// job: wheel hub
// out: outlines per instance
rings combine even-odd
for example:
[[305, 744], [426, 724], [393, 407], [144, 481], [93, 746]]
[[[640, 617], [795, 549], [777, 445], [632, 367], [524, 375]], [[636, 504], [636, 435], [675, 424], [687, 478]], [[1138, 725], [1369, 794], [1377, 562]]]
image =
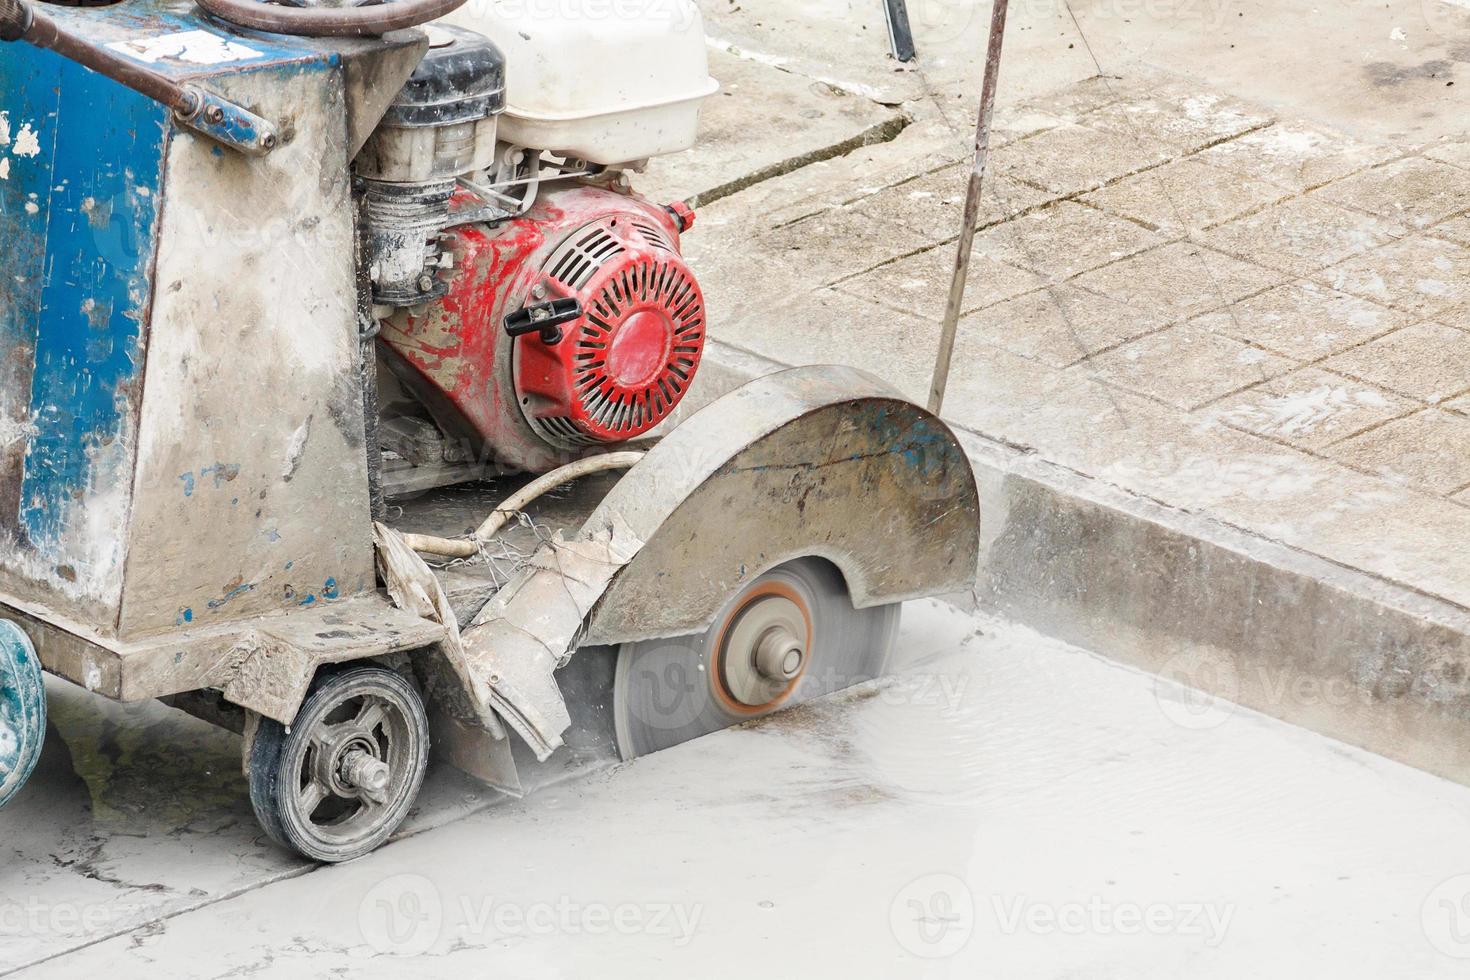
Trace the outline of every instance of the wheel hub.
[[338, 771], [342, 781], [346, 786], [355, 788], [365, 797], [374, 802], [380, 803], [386, 800], [391, 783], [391, 768], [370, 751], [355, 748], [345, 753]]
[[720, 664], [719, 679], [725, 695], [746, 708], [764, 709], [789, 695], [804, 672], [811, 633], [810, 618], [796, 594], [780, 587], [752, 595], [749, 602], [729, 620], [719, 652]]
[[758, 644], [755, 655], [755, 665], [758, 672], [767, 679], [787, 684], [800, 674], [805, 658], [802, 641], [790, 633], [785, 626], [777, 626], [767, 631]]

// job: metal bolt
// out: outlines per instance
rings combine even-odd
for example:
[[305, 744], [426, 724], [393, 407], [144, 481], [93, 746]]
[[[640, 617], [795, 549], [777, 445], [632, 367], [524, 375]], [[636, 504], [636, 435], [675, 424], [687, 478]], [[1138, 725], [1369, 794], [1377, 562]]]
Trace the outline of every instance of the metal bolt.
[[757, 647], [755, 662], [758, 672], [769, 679], [783, 682], [792, 680], [800, 673], [804, 659], [802, 644], [786, 629], [778, 627], [767, 632], [762, 638]]
[[391, 771], [388, 765], [364, 751], [355, 750], [346, 754], [341, 763], [340, 773], [343, 781], [346, 785], [357, 788], [369, 799], [375, 802], [385, 802], [391, 783]]
[[218, 124], [223, 122], [224, 118], [224, 112], [221, 106], [214, 105], [210, 105], [206, 109], [204, 114], [206, 121], [212, 124]]
[[261, 138], [260, 143], [263, 148], [267, 150], [273, 150], [277, 144], [277, 138], [275, 134], [271, 133], [267, 133]]
[[435, 281], [432, 275], [426, 273], [419, 278], [417, 284], [420, 291], [426, 293], [433, 289]]

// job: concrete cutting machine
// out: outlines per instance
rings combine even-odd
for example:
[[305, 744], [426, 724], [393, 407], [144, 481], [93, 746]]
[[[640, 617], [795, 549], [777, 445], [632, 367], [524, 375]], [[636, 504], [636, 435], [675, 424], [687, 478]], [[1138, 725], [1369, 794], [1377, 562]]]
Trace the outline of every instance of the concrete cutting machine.
[[351, 860], [388, 840], [413, 805], [431, 755], [513, 795], [567, 774], [658, 750], [877, 676], [894, 640], [900, 601], [971, 589], [979, 546], [974, 475], [954, 436], [934, 417], [870, 376], [841, 367], [796, 369], [725, 388], [699, 377], [711, 312], [680, 246], [696, 217], [685, 204], [651, 202], [631, 189], [646, 160], [693, 145], [701, 101], [714, 92], [698, 10], [687, 0], [627, 16], [614, 4], [552, 19], [512, 0], [424, 0], [341, 6], [214, 0], [140, 0], [77, 7], [1, 0], [0, 115], [0, 350], [0, 803], [28, 778], [46, 729], [42, 669], [113, 700], [157, 699], [240, 733], [253, 808], [272, 839], [317, 861]]

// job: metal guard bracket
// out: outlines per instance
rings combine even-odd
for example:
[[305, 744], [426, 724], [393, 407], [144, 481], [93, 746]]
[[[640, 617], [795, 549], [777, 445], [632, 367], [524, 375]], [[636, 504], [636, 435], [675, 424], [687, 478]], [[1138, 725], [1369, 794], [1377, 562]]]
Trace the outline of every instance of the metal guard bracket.
[[616, 485], [577, 533], [550, 543], [494, 597], [462, 635], [473, 701], [500, 714], [543, 761], [556, 749], [571, 721], [554, 673], [577, 648], [692, 634], [707, 628], [727, 598], [765, 571], [797, 557], [827, 558], [844, 577], [856, 608], [972, 590], [979, 559], [979, 501], [973, 470], [959, 442], [941, 421], [868, 374], [842, 367], [795, 368], [751, 382], [700, 410], [666, 436]]
[[278, 144], [278, 136], [274, 127], [264, 119], [220, 97], [192, 85], [185, 90], [193, 105], [192, 111], [175, 113], [179, 121], [200, 134], [248, 155], [257, 157], [269, 154]]

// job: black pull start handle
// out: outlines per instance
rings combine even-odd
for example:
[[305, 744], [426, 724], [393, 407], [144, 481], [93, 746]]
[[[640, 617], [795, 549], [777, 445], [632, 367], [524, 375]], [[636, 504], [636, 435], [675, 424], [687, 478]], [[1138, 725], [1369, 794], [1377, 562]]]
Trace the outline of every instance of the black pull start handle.
[[561, 343], [565, 336], [562, 325], [578, 320], [585, 314], [580, 301], [575, 297], [557, 299], [529, 305], [518, 311], [506, 315], [504, 319], [504, 329], [509, 336], [516, 337], [532, 333], [539, 333], [541, 341], [549, 347]]

